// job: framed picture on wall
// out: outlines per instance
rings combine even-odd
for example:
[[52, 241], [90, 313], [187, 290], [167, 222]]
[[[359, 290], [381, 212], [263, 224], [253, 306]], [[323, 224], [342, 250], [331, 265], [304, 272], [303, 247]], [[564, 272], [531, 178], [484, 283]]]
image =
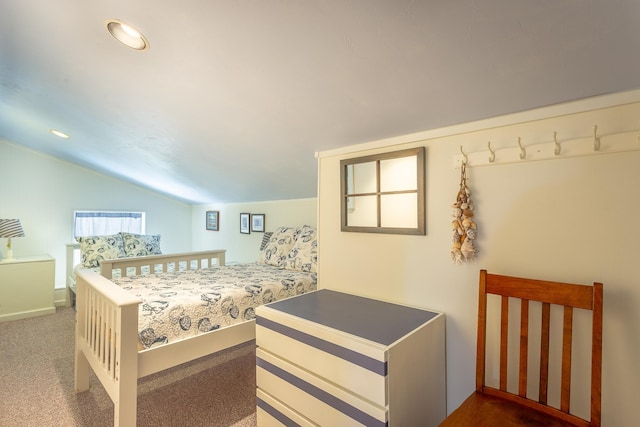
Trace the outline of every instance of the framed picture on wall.
[[265, 230], [265, 214], [252, 214], [251, 217], [251, 231], [256, 232], [264, 232]]
[[248, 213], [240, 213], [240, 233], [245, 234], [250, 234], [250, 214]]
[[219, 211], [207, 211], [206, 214], [206, 229], [208, 230], [215, 231], [219, 231]]

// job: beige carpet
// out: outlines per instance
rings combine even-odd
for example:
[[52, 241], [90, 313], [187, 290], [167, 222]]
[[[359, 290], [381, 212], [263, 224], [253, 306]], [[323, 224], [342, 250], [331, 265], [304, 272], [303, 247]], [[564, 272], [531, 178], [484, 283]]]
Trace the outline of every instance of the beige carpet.
[[[73, 392], [74, 312], [71, 308], [59, 308], [56, 314], [8, 322], [0, 323], [0, 426], [57, 426], [87, 426], [96, 427], [113, 425], [113, 404], [93, 373], [89, 391], [77, 394]], [[255, 426], [255, 346], [252, 342], [140, 379], [138, 387], [138, 426], [234, 426], [238, 427]]]

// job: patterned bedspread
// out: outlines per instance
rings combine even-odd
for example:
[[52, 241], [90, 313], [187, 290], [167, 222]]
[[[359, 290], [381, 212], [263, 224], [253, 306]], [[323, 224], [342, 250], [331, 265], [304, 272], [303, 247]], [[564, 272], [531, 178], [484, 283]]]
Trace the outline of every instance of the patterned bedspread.
[[111, 279], [113, 282], [130, 291], [143, 300], [139, 314], [139, 340], [141, 349], [148, 348], [207, 332], [244, 321], [254, 319], [256, 306], [311, 291], [316, 289], [316, 273], [308, 273], [283, 269], [267, 265], [254, 263], [217, 267], [199, 270], [182, 271]]

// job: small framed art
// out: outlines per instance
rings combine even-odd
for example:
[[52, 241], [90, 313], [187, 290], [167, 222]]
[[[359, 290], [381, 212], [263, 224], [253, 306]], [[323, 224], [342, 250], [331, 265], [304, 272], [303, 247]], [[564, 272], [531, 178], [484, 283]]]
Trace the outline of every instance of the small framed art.
[[252, 214], [251, 217], [251, 231], [256, 232], [264, 232], [265, 230], [265, 214]]
[[207, 211], [206, 214], [206, 229], [208, 230], [215, 231], [219, 231], [219, 211]]
[[248, 213], [240, 213], [240, 233], [245, 234], [250, 234], [250, 214]]

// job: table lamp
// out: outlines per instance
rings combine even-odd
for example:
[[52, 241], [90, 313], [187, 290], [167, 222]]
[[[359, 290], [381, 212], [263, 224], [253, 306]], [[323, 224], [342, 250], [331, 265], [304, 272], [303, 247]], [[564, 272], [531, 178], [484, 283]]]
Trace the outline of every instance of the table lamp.
[[24, 237], [25, 235], [19, 219], [0, 219], [0, 238], [8, 238], [6, 260], [13, 260], [13, 252], [11, 246], [11, 238], [16, 237]]

